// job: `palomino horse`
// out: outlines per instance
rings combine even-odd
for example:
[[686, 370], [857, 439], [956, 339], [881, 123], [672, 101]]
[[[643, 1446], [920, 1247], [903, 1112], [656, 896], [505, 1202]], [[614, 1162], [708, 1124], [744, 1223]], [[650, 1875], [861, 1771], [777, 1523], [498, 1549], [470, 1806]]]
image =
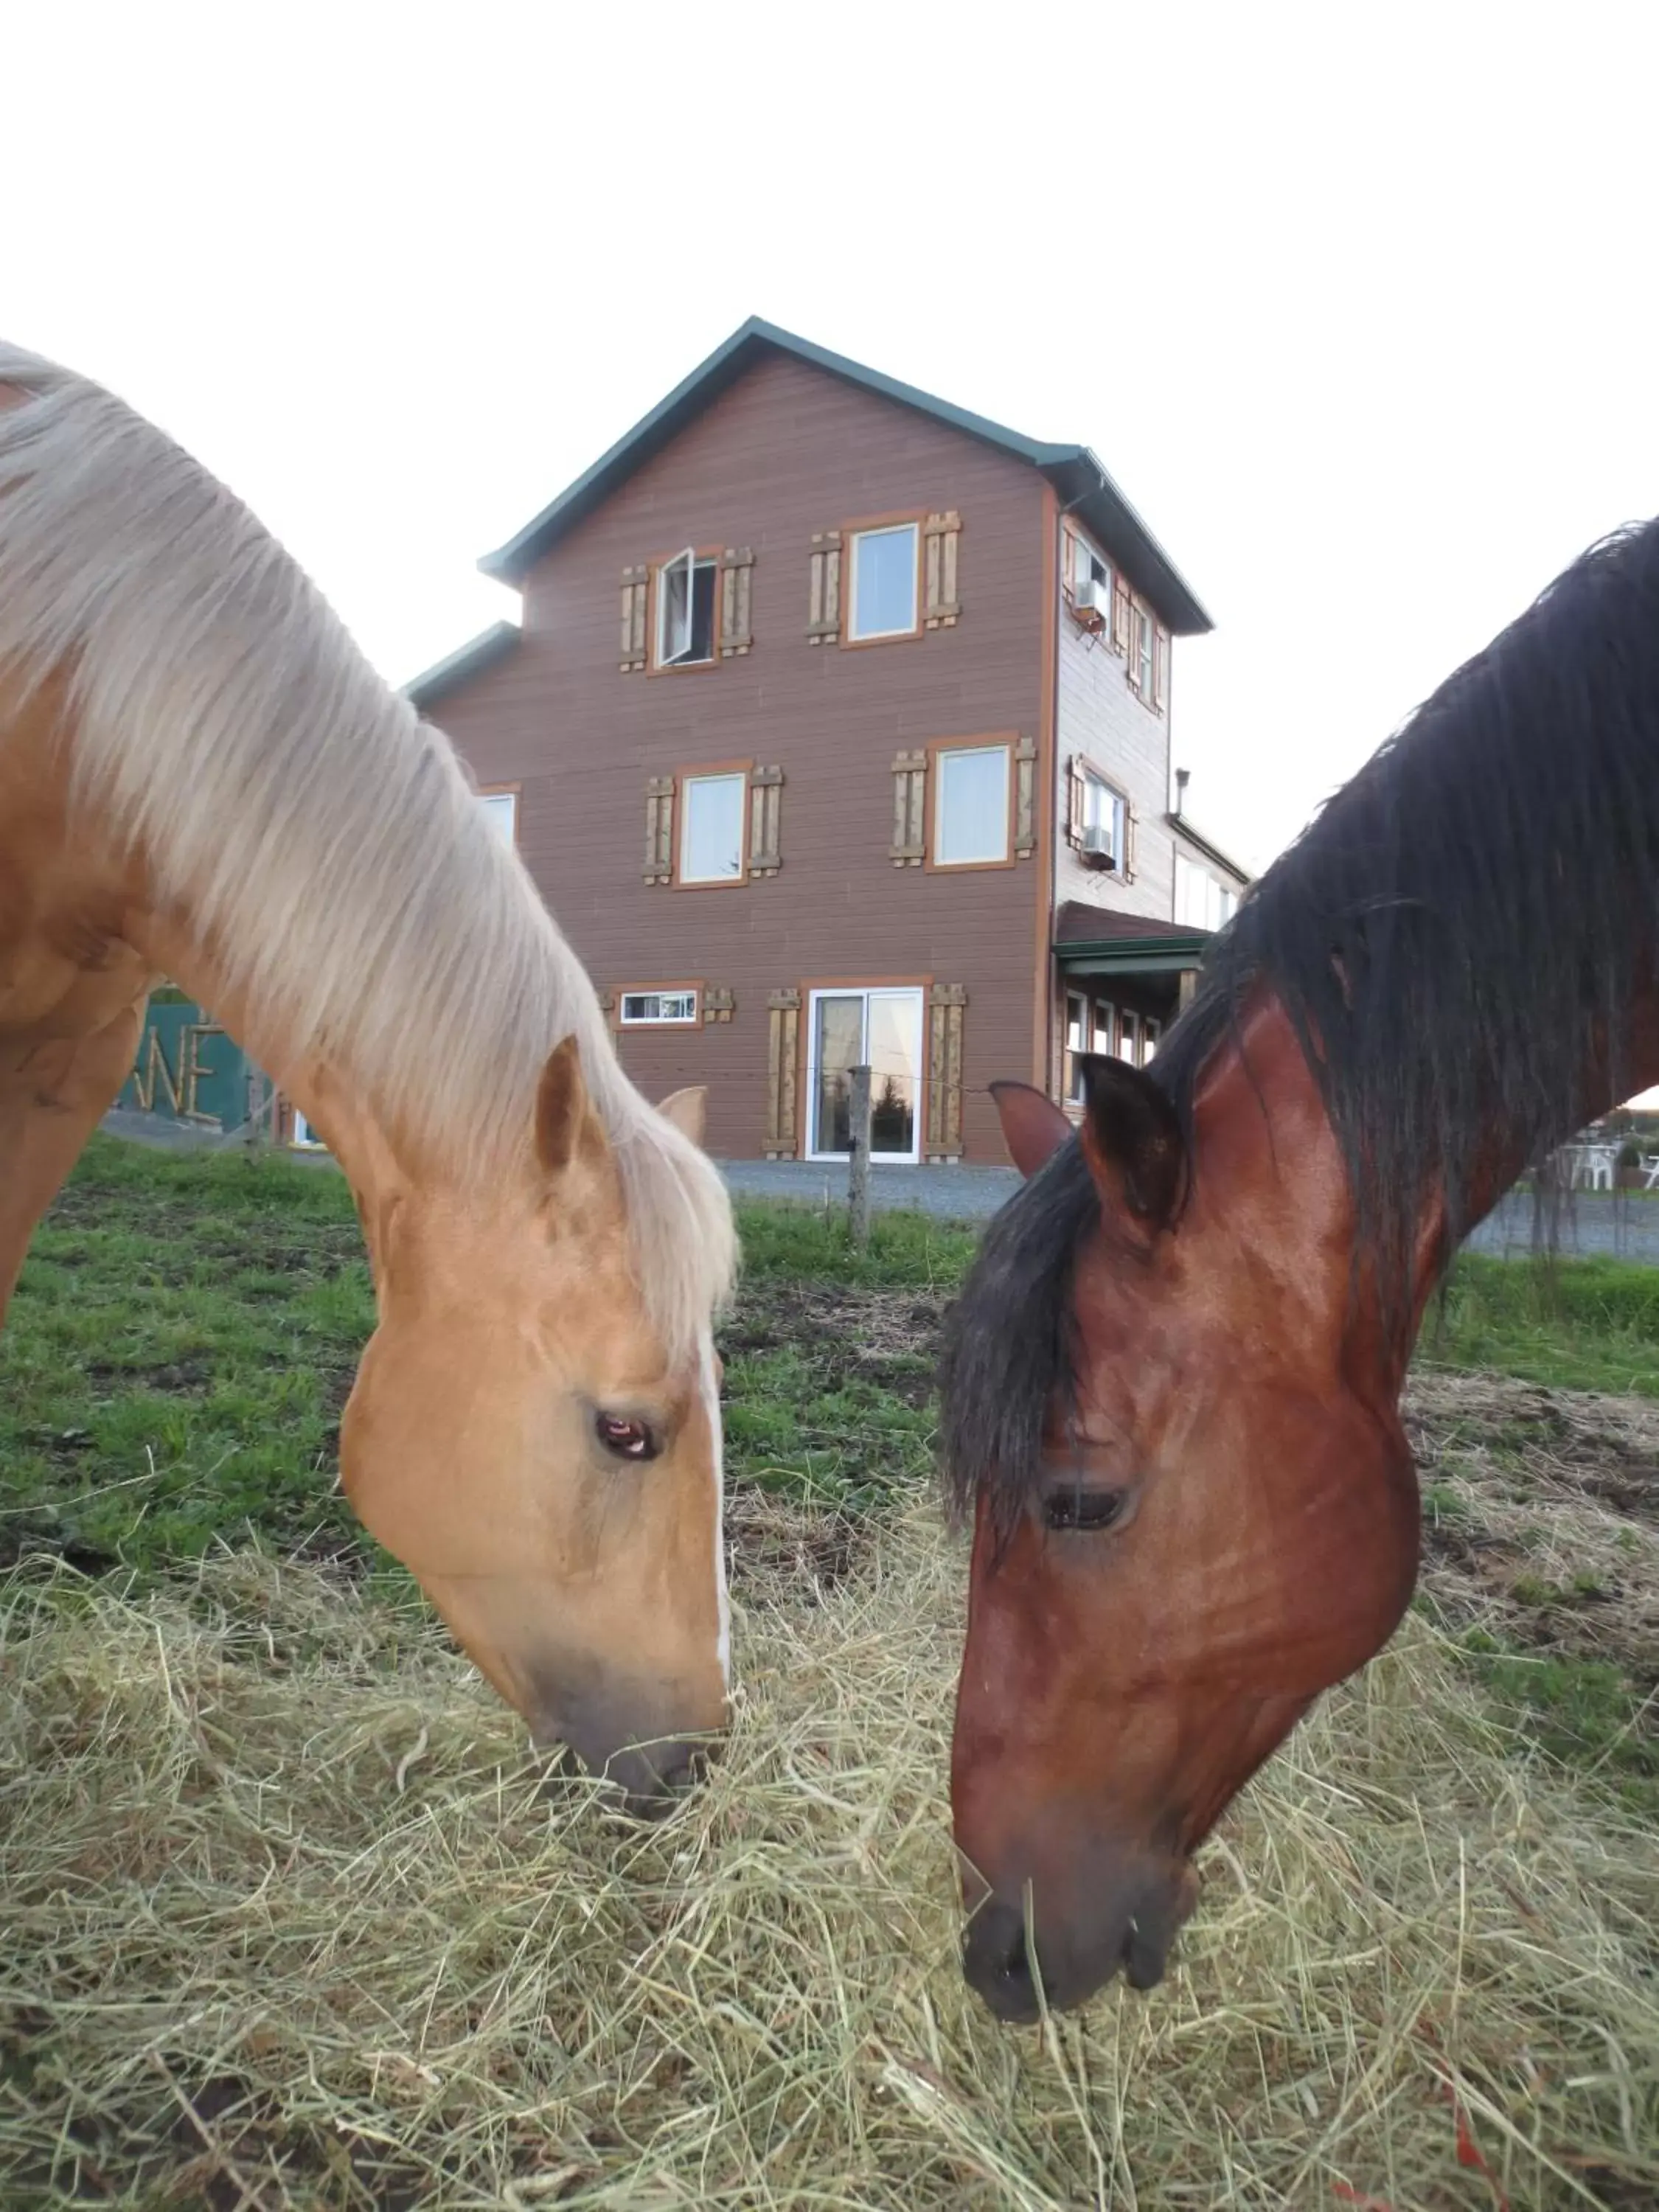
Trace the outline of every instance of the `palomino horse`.
[[1659, 523], [1596, 547], [1441, 690], [1334, 799], [1245, 902], [1213, 951], [1199, 995], [1149, 1071], [1094, 1060], [1081, 1131], [1027, 1086], [999, 1087], [1004, 1134], [1027, 1181], [992, 1226], [957, 1312], [945, 1362], [943, 1454], [958, 1498], [977, 1516], [951, 1775], [955, 1827], [972, 1904], [965, 1966], [975, 1987], [1007, 2019], [1079, 2002], [1123, 1966], [1136, 1987], [1153, 1984], [1197, 1889], [1191, 1856], [1230, 1801], [1321, 1693], [1378, 1650], [1407, 1607], [1419, 1561], [1419, 1496], [1397, 1404], [1423, 1310], [1462, 1240], [1530, 1159], [1659, 1073]]
[[714, 1314], [728, 1285], [735, 1245], [724, 1186], [700, 1149], [701, 1092], [648, 1108], [619, 1069], [593, 990], [519, 862], [493, 836], [447, 744], [376, 677], [298, 567], [228, 493], [160, 433], [93, 385], [25, 353], [0, 347], [0, 1308], [11, 1292], [33, 1226], [131, 1067], [149, 988], [166, 974], [211, 1008], [321, 1131], [354, 1186], [375, 1283], [379, 1317], [342, 1425], [343, 1483], [368, 1528], [413, 1571], [471, 1656], [542, 1740], [564, 1741], [645, 1808], [692, 1772], [695, 1738], [722, 1724], [728, 1670]]

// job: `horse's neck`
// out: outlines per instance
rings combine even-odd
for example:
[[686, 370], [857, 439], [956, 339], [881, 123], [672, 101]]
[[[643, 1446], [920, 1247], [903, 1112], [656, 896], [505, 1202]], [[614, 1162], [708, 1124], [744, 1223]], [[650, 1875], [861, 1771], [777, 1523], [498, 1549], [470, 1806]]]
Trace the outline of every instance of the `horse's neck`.
[[[1239, 1039], [1219, 1048], [1195, 1085], [1193, 1117], [1196, 1167], [1194, 1206], [1197, 1218], [1224, 1222], [1227, 1235], [1282, 1283], [1287, 1306], [1299, 1310], [1310, 1357], [1333, 1357], [1391, 1395], [1400, 1389], [1418, 1327], [1449, 1262], [1443, 1200], [1431, 1182], [1415, 1235], [1406, 1329], [1385, 1328], [1370, 1271], [1354, 1266], [1356, 1215], [1342, 1152], [1291, 1023], [1279, 1000], [1259, 999], [1246, 1014]], [[1615, 1105], [1614, 1085], [1628, 1096], [1659, 1082], [1659, 994], [1649, 991], [1637, 1000], [1617, 1063], [1605, 1051], [1583, 1072], [1582, 1092], [1589, 1120]], [[1504, 1124], [1501, 1111], [1493, 1114], [1475, 1161], [1465, 1163], [1468, 1229], [1484, 1218], [1529, 1165], [1525, 1140]]]

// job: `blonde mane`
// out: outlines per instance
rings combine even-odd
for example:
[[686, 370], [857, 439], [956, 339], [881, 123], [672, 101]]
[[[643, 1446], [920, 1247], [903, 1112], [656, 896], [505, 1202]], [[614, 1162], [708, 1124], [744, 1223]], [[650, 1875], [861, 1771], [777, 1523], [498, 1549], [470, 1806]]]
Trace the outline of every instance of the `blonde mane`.
[[735, 1248], [728, 1198], [714, 1165], [641, 1098], [621, 1068], [592, 984], [519, 860], [483, 819], [450, 744], [376, 675], [314, 585], [241, 503], [163, 434], [94, 384], [20, 349], [0, 344], [0, 380], [28, 396], [0, 413], [0, 661], [32, 680], [70, 672], [76, 775], [147, 854], [161, 899], [179, 902], [295, 1059], [320, 1053], [441, 1172], [477, 1185], [499, 1174], [529, 1140], [537, 1080], [550, 1047], [574, 1032], [590, 1090], [620, 1160], [642, 1296], [672, 1353], [685, 1353], [730, 1287]]

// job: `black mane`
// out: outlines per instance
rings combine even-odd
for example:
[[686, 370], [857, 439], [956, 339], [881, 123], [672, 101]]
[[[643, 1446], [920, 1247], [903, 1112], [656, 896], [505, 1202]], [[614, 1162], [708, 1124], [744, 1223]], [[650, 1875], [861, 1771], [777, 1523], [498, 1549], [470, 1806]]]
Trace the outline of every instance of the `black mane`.
[[[1582, 556], [1524, 615], [1450, 678], [1323, 809], [1262, 878], [1212, 948], [1194, 1002], [1151, 1066], [1188, 1125], [1195, 1079], [1259, 983], [1278, 995], [1297, 1032], [1342, 1148], [1355, 1203], [1357, 1242], [1394, 1328], [1408, 1331], [1414, 1243], [1425, 1206], [1437, 1190], [1445, 1206], [1444, 1265], [1468, 1231], [1480, 1162], [1536, 1160], [1625, 1091], [1629, 1016], [1638, 981], [1651, 981], [1659, 933], [1659, 521], [1619, 534]], [[949, 1326], [942, 1374], [942, 1463], [959, 1504], [987, 1487], [1006, 1519], [1024, 1504], [1049, 1401], [1073, 1387], [1070, 1293], [1077, 1250], [1099, 1218], [1093, 1188], [1074, 1138], [993, 1220]]]

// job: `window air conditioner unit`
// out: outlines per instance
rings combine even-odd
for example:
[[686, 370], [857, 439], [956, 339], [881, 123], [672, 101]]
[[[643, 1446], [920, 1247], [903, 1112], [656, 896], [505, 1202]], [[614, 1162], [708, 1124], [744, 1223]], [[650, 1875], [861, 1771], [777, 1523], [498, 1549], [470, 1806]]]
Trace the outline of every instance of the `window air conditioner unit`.
[[1086, 627], [1094, 629], [1103, 629], [1110, 617], [1111, 586], [1108, 580], [1091, 579], [1079, 579], [1073, 587], [1073, 609], [1075, 617]]
[[1081, 848], [1085, 862], [1097, 868], [1113, 870], [1116, 864], [1109, 830], [1103, 823], [1085, 826], [1082, 834]]

